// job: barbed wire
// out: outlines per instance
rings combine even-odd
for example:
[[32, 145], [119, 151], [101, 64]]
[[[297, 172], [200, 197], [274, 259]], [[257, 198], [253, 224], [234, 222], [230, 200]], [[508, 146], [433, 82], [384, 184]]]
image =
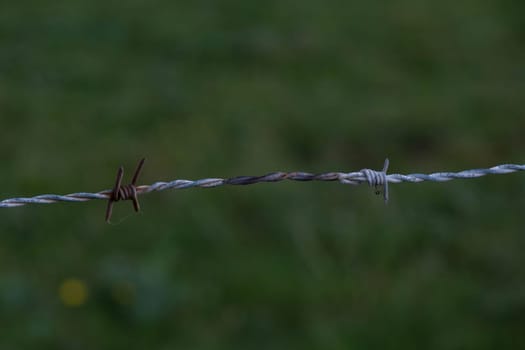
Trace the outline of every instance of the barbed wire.
[[[133, 199], [135, 205], [136, 196], [148, 193], [173, 189], [185, 189], [197, 187], [208, 188], [230, 185], [249, 185], [267, 182], [278, 182], [286, 180], [297, 181], [338, 181], [343, 184], [356, 185], [367, 183], [371, 186], [376, 187], [376, 193], [382, 193], [386, 203], [389, 199], [388, 184], [405, 182], [414, 183], [426, 181], [443, 182], [458, 179], [469, 179], [494, 174], [506, 174], [525, 170], [525, 165], [505, 164], [494, 166], [490, 168], [473, 169], [456, 172], [437, 172], [429, 174], [423, 174], [417, 173], [405, 175], [401, 174], [387, 174], [389, 160], [385, 159], [383, 170], [379, 171], [364, 169], [354, 172], [329, 172], [317, 174], [305, 172], [274, 172], [259, 176], [240, 176], [229, 178], [207, 178], [196, 180], [177, 179], [169, 182], [156, 182], [150, 185], [135, 186], [134, 182], [126, 186], [119, 186], [123, 171], [120, 167], [116, 187], [112, 190], [104, 190], [96, 193], [80, 192], [63, 195], [47, 194], [30, 197], [13, 198], [0, 201], [0, 208], [7, 208], [23, 206], [29, 204], [48, 204], [60, 202], [83, 202], [96, 199], [103, 200], [110, 200], [110, 205], [113, 201]], [[137, 178], [144, 161], [143, 159], [138, 167], [133, 180]], [[135, 208], [138, 212], [138, 201]]]

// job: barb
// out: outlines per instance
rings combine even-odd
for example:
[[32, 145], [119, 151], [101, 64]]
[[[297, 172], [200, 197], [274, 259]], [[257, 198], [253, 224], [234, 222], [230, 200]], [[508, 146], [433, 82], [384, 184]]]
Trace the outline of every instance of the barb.
[[145, 159], [144, 157], [138, 164], [132, 180], [130, 184], [125, 186], [121, 186], [121, 183], [123, 176], [124, 171], [122, 165], [118, 170], [116, 179], [116, 183], [114, 187], [110, 197], [108, 201], [108, 205], [106, 211], [105, 221], [109, 224], [112, 214], [112, 210], [114, 202], [121, 200], [132, 200], [135, 211], [138, 212], [140, 211], [140, 207], [139, 202], [137, 197], [136, 182], [144, 165]]
[[[428, 174], [415, 173], [406, 175], [400, 174], [386, 174], [390, 162], [386, 158], [383, 170], [379, 171], [368, 169], [348, 173], [342, 172], [331, 172], [316, 174], [305, 172], [274, 172], [259, 176], [241, 176], [230, 178], [208, 178], [196, 180], [189, 180], [179, 179], [168, 182], [156, 182], [150, 185], [135, 186], [133, 181], [132, 185], [137, 195], [141, 195], [147, 193], [172, 189], [184, 189], [196, 187], [207, 188], [229, 185], [248, 185], [267, 182], [277, 182], [286, 180], [297, 181], [338, 181], [343, 184], [356, 185], [367, 183], [371, 186], [375, 186], [377, 191], [381, 186], [385, 202], [389, 200], [388, 189], [388, 184], [406, 182], [413, 183], [426, 181], [443, 182], [458, 179], [470, 179], [492, 174], [506, 174], [525, 170], [525, 165], [509, 164], [504, 164], [484, 169], [474, 169], [457, 172], [439, 172]], [[17, 207], [29, 204], [47, 204], [59, 202], [83, 202], [96, 199], [116, 201], [120, 199], [133, 199], [133, 193], [123, 192], [115, 196], [115, 190], [120, 184], [112, 190], [105, 190], [95, 193], [78, 192], [64, 195], [48, 194], [27, 198], [13, 198], [0, 201], [0, 208], [6, 208]], [[133, 180], [135, 181], [142, 166], [140, 163]], [[130, 189], [129, 185], [123, 187]]]

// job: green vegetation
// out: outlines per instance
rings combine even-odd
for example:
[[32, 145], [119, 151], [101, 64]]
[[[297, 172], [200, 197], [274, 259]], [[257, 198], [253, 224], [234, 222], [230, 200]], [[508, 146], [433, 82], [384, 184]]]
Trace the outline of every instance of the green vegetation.
[[[117, 166], [124, 165], [126, 183], [140, 157], [148, 158], [140, 183], [171, 179], [262, 174], [274, 170], [331, 171], [381, 167], [385, 157], [391, 157], [391, 172], [409, 173], [467, 169], [524, 161], [525, 33], [524, 1], [397, 1], [393, 2], [305, 1], [63, 1], [18, 0], [0, 4], [0, 197], [99, 190], [112, 187]], [[525, 346], [525, 241], [523, 219], [525, 180], [523, 173], [439, 184], [393, 184], [388, 207], [367, 186], [353, 187], [332, 183], [287, 183], [155, 193], [141, 198], [143, 213], [134, 216], [130, 202], [116, 203], [112, 226], [103, 222], [105, 203], [60, 204], [0, 210], [0, 349], [474, 349], [519, 348]]]

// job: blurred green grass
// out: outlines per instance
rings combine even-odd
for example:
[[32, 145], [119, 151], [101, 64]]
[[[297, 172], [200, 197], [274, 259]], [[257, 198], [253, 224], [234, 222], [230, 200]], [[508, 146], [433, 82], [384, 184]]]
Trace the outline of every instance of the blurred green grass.
[[[129, 175], [140, 156], [148, 159], [141, 183], [172, 179], [259, 174], [274, 170], [330, 171], [380, 167], [385, 156], [391, 157], [391, 172], [408, 173], [475, 168], [510, 162], [524, 163], [525, 42], [524, 5], [519, 1], [403, 1], [370, 3], [335, 1], [273, 1], [262, 4], [233, 1], [158, 2], [132, 1], [51, 2], [23, 0], [0, 4], [0, 154], [2, 161], [0, 197], [99, 190], [112, 186], [115, 169], [123, 163]], [[130, 215], [130, 203], [117, 204], [113, 226], [103, 224], [103, 202], [34, 206], [0, 211], [0, 349], [110, 348], [275, 349], [421, 348], [434, 349], [519, 347], [524, 345], [525, 271], [522, 210], [525, 196], [524, 176], [515, 174], [442, 184], [392, 185], [391, 202], [386, 208], [368, 189], [329, 184], [290, 183], [157, 193], [142, 197], [142, 215]], [[72, 278], [81, 280], [89, 296], [80, 307], [67, 307], [60, 298], [59, 287]]]

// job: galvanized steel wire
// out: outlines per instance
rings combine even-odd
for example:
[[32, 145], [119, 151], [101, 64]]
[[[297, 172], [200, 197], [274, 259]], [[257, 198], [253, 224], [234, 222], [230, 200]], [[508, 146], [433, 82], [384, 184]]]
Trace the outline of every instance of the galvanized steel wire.
[[[406, 175], [400, 174], [386, 174], [389, 162], [387, 158], [382, 172], [369, 169], [364, 169], [354, 172], [329, 172], [318, 174], [303, 172], [274, 172], [259, 176], [240, 176], [229, 178], [209, 178], [194, 180], [177, 179], [169, 182], [156, 182], [150, 185], [136, 186], [137, 195], [172, 189], [184, 189], [196, 187], [209, 188], [230, 185], [248, 185], [266, 182], [277, 182], [286, 180], [297, 181], [337, 181], [342, 184], [355, 185], [365, 183], [382, 189], [385, 202], [388, 201], [388, 183], [397, 183], [406, 182], [413, 183], [426, 181], [443, 182], [458, 179], [470, 179], [493, 174], [506, 174], [525, 170], [525, 165], [505, 164], [494, 166], [490, 168], [474, 169], [457, 172], [439, 172], [428, 174], [415, 173]], [[82, 192], [63, 195], [47, 194], [30, 197], [13, 198], [0, 201], [0, 208], [7, 208], [23, 206], [29, 204], [48, 204], [60, 202], [83, 202], [96, 199], [103, 200], [111, 199], [112, 190], [104, 190], [96, 193]]]

